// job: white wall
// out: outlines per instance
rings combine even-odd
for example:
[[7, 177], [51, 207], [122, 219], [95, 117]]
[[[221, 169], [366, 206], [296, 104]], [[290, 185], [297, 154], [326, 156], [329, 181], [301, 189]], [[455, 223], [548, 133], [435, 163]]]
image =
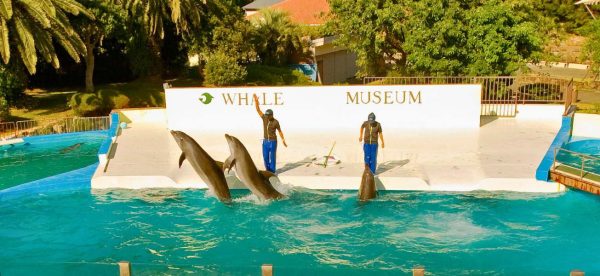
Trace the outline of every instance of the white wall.
[[[375, 112], [378, 121], [382, 123], [383, 130], [406, 129], [478, 129], [480, 124], [480, 85], [424, 85], [404, 86], [320, 86], [298, 87], [243, 87], [211, 88], [170, 88], [166, 90], [167, 119], [169, 128], [183, 131], [207, 130], [211, 132], [244, 131], [261, 131], [262, 125], [258, 119], [252, 100], [252, 94], [258, 94], [263, 112], [268, 108], [273, 109], [275, 116], [280, 122], [285, 132], [305, 132], [317, 129], [320, 134], [343, 130], [357, 130], [370, 112]], [[199, 100], [213, 96], [211, 103], [205, 104]]]

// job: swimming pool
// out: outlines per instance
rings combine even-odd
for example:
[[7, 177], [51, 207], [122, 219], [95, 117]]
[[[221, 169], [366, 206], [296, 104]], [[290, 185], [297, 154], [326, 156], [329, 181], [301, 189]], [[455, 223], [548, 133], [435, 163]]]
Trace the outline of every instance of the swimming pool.
[[132, 191], [116, 190], [98, 196], [84, 190], [39, 197], [23, 197], [0, 202], [0, 274], [36, 274], [42, 268], [46, 275], [117, 274], [116, 261], [130, 260], [134, 275], [178, 275], [192, 273], [223, 273], [235, 275], [259, 274], [261, 263], [274, 264], [276, 275], [363, 275], [367, 273], [378, 275], [395, 275], [409, 272], [414, 265], [424, 265], [433, 275], [565, 275], [572, 269], [582, 269], [589, 275], [600, 274], [600, 264], [597, 260], [600, 249], [600, 198], [579, 192], [555, 194], [475, 193], [383, 192], [378, 199], [366, 204], [358, 203], [354, 191], [326, 191], [290, 190], [290, 199], [258, 205], [245, 191], [234, 191], [233, 196], [237, 198], [231, 206], [222, 204], [202, 190], [161, 190]]
[[13, 146], [0, 146], [0, 190], [36, 180], [81, 168], [98, 162], [98, 150], [101, 144], [108, 138], [108, 131], [90, 131], [84, 132], [28, 137], [24, 138], [26, 143], [20, 144]]
[[[566, 144], [563, 148], [567, 150], [588, 155], [599, 159], [587, 159], [585, 163], [585, 170], [596, 174], [600, 175], [600, 139], [582, 139]], [[560, 151], [557, 155], [557, 161], [575, 168], [580, 168], [582, 160], [581, 156], [564, 151]]]

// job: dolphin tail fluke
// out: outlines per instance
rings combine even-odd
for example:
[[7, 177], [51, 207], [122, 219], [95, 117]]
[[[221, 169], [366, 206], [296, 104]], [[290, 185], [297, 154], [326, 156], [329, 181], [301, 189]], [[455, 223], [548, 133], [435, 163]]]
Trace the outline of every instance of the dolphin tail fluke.
[[185, 153], [182, 152], [182, 153], [179, 159], [179, 163], [177, 164], [179, 164], [179, 168], [181, 168], [183, 162], [186, 158]]
[[228, 172], [229, 172], [234, 165], [235, 167], [235, 161], [236, 161], [233, 155], [232, 155], [228, 157], [223, 164], [223, 170], [224, 172], [227, 168]]

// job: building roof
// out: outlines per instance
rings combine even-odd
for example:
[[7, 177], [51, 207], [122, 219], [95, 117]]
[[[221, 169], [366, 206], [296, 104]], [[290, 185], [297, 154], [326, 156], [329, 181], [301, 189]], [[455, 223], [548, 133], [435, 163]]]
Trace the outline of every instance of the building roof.
[[324, 23], [326, 21], [322, 18], [322, 14], [328, 14], [330, 10], [327, 0], [282, 0], [268, 7], [272, 9], [284, 11], [284, 12], [288, 13], [292, 21], [298, 24], [307, 25], [319, 25]]
[[258, 10], [263, 8], [267, 8], [284, 0], [256, 0], [244, 6], [243, 7], [244, 10]]

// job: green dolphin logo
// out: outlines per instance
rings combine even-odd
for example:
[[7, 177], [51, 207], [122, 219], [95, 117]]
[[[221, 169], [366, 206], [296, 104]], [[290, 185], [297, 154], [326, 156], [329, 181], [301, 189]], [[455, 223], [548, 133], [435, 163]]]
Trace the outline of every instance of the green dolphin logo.
[[214, 98], [211, 94], [207, 93], [203, 93], [199, 99], [199, 101], [203, 103], [203, 104], [207, 104], [211, 103], [212, 99]]

